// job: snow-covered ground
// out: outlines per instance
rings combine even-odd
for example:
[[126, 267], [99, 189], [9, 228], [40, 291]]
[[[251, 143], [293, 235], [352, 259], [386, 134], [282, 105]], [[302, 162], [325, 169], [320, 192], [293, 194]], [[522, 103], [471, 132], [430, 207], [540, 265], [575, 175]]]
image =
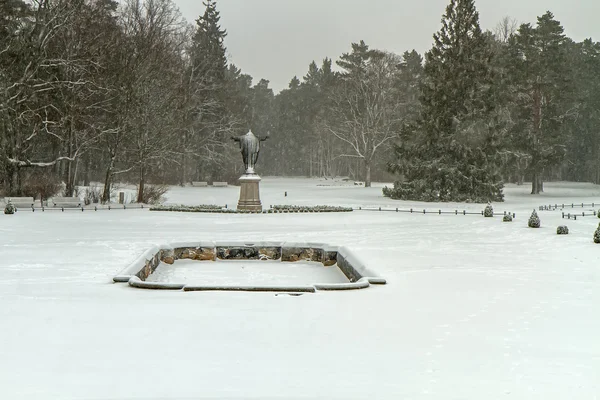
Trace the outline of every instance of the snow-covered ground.
[[153, 274], [149, 276], [148, 282], [181, 283], [193, 285], [307, 285], [319, 283], [349, 283], [348, 279], [337, 266], [325, 266], [319, 262], [300, 261], [296, 262], [232, 260], [203, 261], [187, 260], [178, 260], [172, 265], [161, 263]]
[[[587, 184], [553, 183], [542, 196], [529, 196], [529, 187], [508, 186], [505, 204], [494, 204], [496, 212], [511, 211], [518, 215], [513, 223], [502, 223], [500, 217], [407, 214], [363, 211], [335, 214], [295, 214], [235, 215], [150, 212], [146, 210], [27, 212], [0, 216], [0, 399], [537, 399], [600, 399], [600, 247], [591, 240], [600, 219], [588, 216], [571, 222], [561, 219], [560, 212], [539, 212], [542, 228], [527, 229], [527, 217], [537, 205], [570, 202], [600, 203], [600, 187]], [[111, 278], [152, 244], [199, 240], [246, 240], [309, 241], [351, 246], [389, 284], [352, 292], [320, 292], [293, 297], [264, 293], [174, 292], [142, 290], [111, 282]], [[482, 210], [483, 205], [431, 204], [392, 201], [381, 196], [381, 185], [368, 189], [314, 180], [265, 178], [261, 184], [262, 204], [313, 204]], [[173, 188], [167, 195], [169, 203], [236, 205], [239, 187], [220, 188]], [[556, 227], [566, 222], [572, 234], [558, 237]]]

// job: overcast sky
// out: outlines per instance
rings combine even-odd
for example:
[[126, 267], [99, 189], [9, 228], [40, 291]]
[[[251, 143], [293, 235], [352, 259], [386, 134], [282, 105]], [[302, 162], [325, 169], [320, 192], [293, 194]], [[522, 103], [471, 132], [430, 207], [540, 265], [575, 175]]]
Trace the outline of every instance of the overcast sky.
[[[350, 51], [350, 43], [363, 40], [373, 48], [401, 53], [414, 48], [422, 54], [431, 47], [433, 33], [439, 30], [441, 17], [450, 0], [217, 0], [217, 7], [221, 14], [221, 24], [228, 32], [226, 43], [229, 60], [254, 78], [254, 83], [263, 78], [268, 79], [276, 92], [286, 87], [294, 74], [300, 78], [306, 73], [309, 63], [314, 59], [318, 63], [327, 56], [336, 60], [342, 53]], [[567, 35], [577, 41], [590, 37], [600, 41], [600, 0], [477, 0], [476, 5], [480, 14], [480, 22], [483, 29], [491, 29], [505, 16], [511, 16], [521, 22], [535, 22], [536, 17], [550, 10], [565, 28]], [[174, 0], [185, 17], [192, 21], [205, 11], [201, 0]]]

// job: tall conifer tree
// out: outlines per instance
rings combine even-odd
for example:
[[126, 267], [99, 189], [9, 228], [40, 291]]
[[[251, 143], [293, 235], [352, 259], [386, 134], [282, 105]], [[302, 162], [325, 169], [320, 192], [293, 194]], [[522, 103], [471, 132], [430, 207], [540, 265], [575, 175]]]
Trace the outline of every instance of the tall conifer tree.
[[383, 193], [394, 198], [430, 201], [502, 201], [502, 185], [491, 160], [496, 149], [495, 128], [492, 116], [494, 109], [494, 94], [493, 74], [490, 65], [492, 53], [488, 37], [482, 33], [479, 23], [479, 16], [473, 0], [451, 0], [442, 19], [442, 29], [434, 35], [434, 46], [426, 55], [423, 81], [421, 85], [421, 111], [418, 120], [406, 129], [402, 143], [396, 150], [398, 161], [390, 165], [391, 172], [401, 172], [405, 177], [407, 182], [397, 182], [394, 189], [386, 189]]
[[547, 169], [560, 163], [565, 154], [566, 133], [569, 110], [568, 101], [570, 96], [571, 88], [566, 52], [568, 39], [564, 35], [564, 29], [551, 13], [547, 12], [537, 20], [537, 26], [533, 27], [529, 24], [523, 24], [509, 42], [511, 57], [510, 74], [516, 96], [515, 118], [518, 122], [513, 132], [514, 147], [530, 156], [528, 171], [532, 182], [532, 194], [537, 194], [543, 191], [542, 176]]

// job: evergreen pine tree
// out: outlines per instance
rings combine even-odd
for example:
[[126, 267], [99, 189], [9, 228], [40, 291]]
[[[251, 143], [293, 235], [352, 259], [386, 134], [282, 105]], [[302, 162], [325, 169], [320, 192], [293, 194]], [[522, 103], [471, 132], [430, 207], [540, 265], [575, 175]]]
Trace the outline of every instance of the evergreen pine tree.
[[222, 29], [220, 25], [220, 13], [216, 8], [216, 4], [215, 0], [208, 0], [204, 4], [206, 8], [204, 14], [196, 20], [197, 29], [193, 39], [193, 47], [192, 52], [194, 59], [194, 64], [199, 67], [197, 76], [203, 78], [207, 84], [222, 84], [225, 78], [225, 73], [227, 66], [226, 49], [224, 45], [224, 40], [227, 34], [226, 30]]
[[594, 243], [600, 244], [600, 223], [599, 225], [595, 232], [593, 237]]
[[514, 116], [515, 124], [512, 137], [516, 149], [529, 155], [528, 170], [532, 182], [532, 194], [539, 194], [543, 189], [542, 177], [549, 167], [559, 164], [565, 154], [566, 134], [569, 108], [566, 102], [569, 98], [571, 85], [568, 81], [567, 42], [563, 28], [550, 11], [537, 19], [537, 26], [522, 24], [518, 31], [509, 41], [509, 49], [511, 60], [509, 74], [513, 81], [513, 90], [515, 94]]
[[397, 86], [401, 95], [400, 101], [406, 106], [404, 111], [406, 122], [414, 122], [418, 116], [420, 111], [420, 86], [423, 75], [423, 58], [417, 51], [413, 50], [409, 52], [407, 50], [402, 56], [402, 61], [399, 66], [399, 70]]
[[484, 211], [484, 217], [493, 217], [494, 213], [492, 205], [489, 203], [488, 203], [485, 208]]
[[492, 51], [488, 37], [481, 32], [478, 15], [473, 0], [451, 0], [443, 17], [441, 30], [434, 35], [435, 46], [426, 54], [423, 82], [421, 86], [421, 110], [419, 119], [404, 132], [402, 143], [396, 148], [397, 162], [390, 164], [390, 171], [403, 174], [407, 182], [396, 182], [394, 189], [384, 190], [384, 194], [394, 198], [430, 201], [502, 201], [502, 186], [493, 161], [497, 148], [495, 127], [491, 118], [495, 105], [495, 92], [493, 71], [490, 66]]
[[528, 226], [531, 228], [539, 228], [540, 226], [540, 220], [538, 215], [536, 211], [534, 209], [528, 221]]
[[572, 76], [576, 94], [571, 108], [577, 109], [577, 119], [570, 126], [569, 138], [567, 146], [567, 158], [564, 164], [567, 173], [566, 180], [577, 181], [589, 181], [600, 185], [600, 131], [598, 127], [600, 123], [600, 73], [600, 43], [587, 39], [580, 43], [569, 45], [570, 51], [569, 58], [573, 61]]
[[226, 49], [223, 42], [228, 32], [220, 27], [220, 14], [216, 7], [216, 0], [208, 0], [204, 3], [205, 9], [204, 14], [196, 20], [196, 29], [191, 45], [188, 85], [191, 112], [189, 113], [190, 123], [192, 127], [191, 134], [186, 137], [186, 148], [194, 147], [201, 143], [200, 147], [195, 153], [200, 156], [196, 169], [197, 180], [226, 180], [236, 174], [235, 170], [225, 170], [222, 166], [222, 159], [223, 149], [229, 145], [232, 125], [236, 124], [228, 107], [240, 99], [231, 100], [232, 88], [236, 84], [231, 81], [232, 77], [227, 66]]

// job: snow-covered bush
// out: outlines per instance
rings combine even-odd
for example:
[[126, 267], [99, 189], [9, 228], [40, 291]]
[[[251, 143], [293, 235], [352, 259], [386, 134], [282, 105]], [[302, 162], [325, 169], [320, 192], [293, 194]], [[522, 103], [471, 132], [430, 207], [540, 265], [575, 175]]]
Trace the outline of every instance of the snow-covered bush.
[[567, 226], [562, 225], [557, 227], [557, 234], [560, 235], [564, 235], [569, 234], [569, 230]]
[[350, 212], [354, 210], [350, 207], [328, 206], [319, 205], [315, 206], [308, 206], [286, 205], [274, 205], [270, 207], [277, 212], [285, 212], [283, 213], [291, 212]]
[[152, 207], [151, 206], [150, 211], [165, 211], [188, 212], [197, 212], [220, 213], [233, 213], [237, 211], [235, 210], [226, 208], [222, 206], [214, 205], [201, 205], [197, 206], [175, 205], [156, 205]]
[[163, 195], [169, 190], [168, 186], [164, 185], [146, 185], [143, 190], [142, 197], [142, 203], [149, 204], [158, 204], [164, 201]]
[[537, 213], [534, 209], [528, 221], [528, 226], [531, 228], [539, 228], [540, 226], [540, 221], [539, 217]]
[[50, 174], [36, 172], [26, 178], [26, 181], [23, 186], [23, 196], [27, 197], [40, 198], [42, 202], [53, 196], [57, 195], [61, 192], [62, 188], [61, 184], [56, 177]]
[[73, 191], [72, 196], [65, 192], [63, 192], [63, 195], [66, 197], [75, 197], [80, 198], [82, 193], [82, 188], [78, 187], [80, 186], [75, 186], [73, 189]]
[[492, 205], [489, 203], [488, 203], [484, 210], [484, 217], [493, 217], [494, 214]]
[[600, 223], [594, 234], [593, 241], [594, 239], [594, 243], [600, 243]]
[[97, 186], [90, 186], [85, 190], [84, 199], [84, 203], [87, 205], [94, 203], [99, 203], [101, 198], [101, 193], [102, 195], [100, 188]]
[[4, 210], [4, 214], [14, 214], [16, 210], [15, 206], [11, 203], [9, 202], [6, 206]]
[[503, 182], [495, 182], [495, 177], [486, 176], [483, 180], [478, 180], [474, 192], [473, 189], [473, 182], [469, 180], [466, 176], [447, 169], [440, 169], [435, 164], [431, 164], [422, 171], [420, 175], [428, 177], [419, 179], [418, 178], [395, 182], [393, 187], [384, 187], [382, 190], [384, 196], [399, 200], [408, 200], [432, 202], [459, 202], [476, 203], [499, 202], [503, 201]]
[[508, 213], [503, 216], [503, 222], [511, 222], [513, 221], [513, 217], [511, 213]]

